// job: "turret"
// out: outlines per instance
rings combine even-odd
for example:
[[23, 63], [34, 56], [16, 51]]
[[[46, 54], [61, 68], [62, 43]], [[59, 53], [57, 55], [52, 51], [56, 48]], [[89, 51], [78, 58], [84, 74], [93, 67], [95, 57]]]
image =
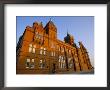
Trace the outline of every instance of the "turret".
[[74, 44], [74, 37], [72, 35], [68, 34], [68, 33], [67, 31], [67, 36], [65, 37], [64, 38], [65, 43], [67, 43], [73, 46]]
[[55, 40], [53, 39], [57, 39], [57, 29], [53, 22], [52, 21], [51, 19], [46, 25], [44, 29], [45, 30], [45, 34], [46, 34], [50, 37], [48, 38]]

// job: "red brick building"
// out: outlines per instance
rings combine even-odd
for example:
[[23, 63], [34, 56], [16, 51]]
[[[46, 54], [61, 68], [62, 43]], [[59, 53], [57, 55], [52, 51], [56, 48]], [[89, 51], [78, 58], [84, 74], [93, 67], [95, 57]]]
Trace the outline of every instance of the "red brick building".
[[52, 21], [50, 21], [45, 25], [47, 26], [43, 27], [42, 23], [34, 22], [32, 27], [28, 26], [26, 28], [23, 34], [19, 39], [16, 50], [17, 54], [16, 55], [17, 59], [16, 64], [16, 73], [19, 74], [45, 74], [54, 73], [69, 72], [88, 71], [92, 69], [92, 65], [91, 65], [88, 53], [82, 42], [79, 42], [79, 48], [74, 42], [74, 37], [71, 35], [67, 33], [67, 35], [64, 39], [64, 41], [57, 39], [57, 28]]

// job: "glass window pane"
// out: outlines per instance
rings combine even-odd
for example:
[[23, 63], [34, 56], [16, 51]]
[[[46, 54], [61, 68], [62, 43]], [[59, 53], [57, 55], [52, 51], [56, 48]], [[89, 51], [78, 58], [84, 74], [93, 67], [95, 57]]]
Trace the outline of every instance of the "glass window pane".
[[29, 47], [32, 47], [32, 44], [29, 44]]
[[44, 53], [43, 52], [43, 50], [40, 50], [40, 54]]
[[32, 47], [29, 47], [29, 52], [32, 52]]
[[32, 59], [32, 62], [34, 62], [34, 59]]
[[30, 59], [27, 59], [27, 62], [30, 62]]
[[33, 48], [33, 53], [35, 53], [35, 48]]
[[44, 51], [44, 55], [46, 55], [46, 51]]
[[26, 68], [29, 68], [30, 66], [30, 59], [27, 59], [26, 62]]

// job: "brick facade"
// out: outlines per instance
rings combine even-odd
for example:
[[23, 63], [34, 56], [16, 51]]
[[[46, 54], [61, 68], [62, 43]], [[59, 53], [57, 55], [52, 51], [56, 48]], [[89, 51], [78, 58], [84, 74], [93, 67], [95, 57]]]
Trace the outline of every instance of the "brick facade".
[[79, 42], [79, 48], [74, 42], [74, 37], [71, 35], [67, 33], [67, 35], [64, 39], [64, 41], [58, 40], [57, 37], [57, 29], [53, 22], [51, 21], [50, 21], [45, 25], [47, 26], [43, 27], [42, 23], [34, 22], [32, 27], [28, 26], [26, 28], [22, 36], [20, 37], [18, 42], [16, 52], [17, 50], [16, 58], [17, 56], [16, 67], [16, 73], [19, 74], [42, 74], [57, 73], [69, 71], [73, 72], [84, 71], [88, 71], [92, 69], [92, 65], [91, 65], [88, 53], [82, 42]]

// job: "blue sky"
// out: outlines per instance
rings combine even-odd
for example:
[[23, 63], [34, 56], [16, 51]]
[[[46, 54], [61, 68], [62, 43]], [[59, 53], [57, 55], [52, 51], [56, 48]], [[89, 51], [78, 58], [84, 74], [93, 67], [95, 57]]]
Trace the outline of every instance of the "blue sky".
[[78, 42], [81, 41], [82, 41], [82, 42], [87, 49], [88, 50], [92, 65], [94, 65], [94, 17], [92, 16], [17, 16], [16, 18], [16, 22], [17, 28], [16, 26], [17, 32], [17, 43], [19, 39], [19, 38], [23, 33], [27, 25], [31, 26], [34, 24], [32, 23], [36, 21], [38, 22], [42, 22], [44, 27], [46, 24], [50, 19], [51, 17], [51, 19], [56, 26], [57, 28], [57, 38], [63, 41], [65, 36], [67, 35], [67, 30], [68, 32], [68, 33], [74, 36], [75, 42], [78, 46]]

